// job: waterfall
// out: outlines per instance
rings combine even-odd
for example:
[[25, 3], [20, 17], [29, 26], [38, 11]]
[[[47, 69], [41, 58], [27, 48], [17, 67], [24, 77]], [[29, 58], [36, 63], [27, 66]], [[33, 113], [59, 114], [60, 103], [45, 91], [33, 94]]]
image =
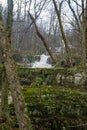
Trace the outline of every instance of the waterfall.
[[52, 65], [47, 63], [47, 58], [48, 60], [49, 56], [42, 54], [40, 57], [40, 61], [39, 62], [35, 61], [32, 66], [32, 68], [51, 68], [52, 66]]

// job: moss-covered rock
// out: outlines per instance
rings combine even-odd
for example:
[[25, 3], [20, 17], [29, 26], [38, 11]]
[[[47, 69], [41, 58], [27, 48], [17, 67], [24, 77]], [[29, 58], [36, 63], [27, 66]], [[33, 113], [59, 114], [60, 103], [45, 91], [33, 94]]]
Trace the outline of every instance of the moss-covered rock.
[[[29, 68], [17, 67], [19, 79], [22, 85], [28, 85], [32, 86], [32, 85], [36, 86], [41, 85], [50, 85], [57, 86], [61, 85], [65, 87], [66, 86], [74, 86], [78, 85], [82, 86], [84, 85], [86, 86], [87, 77], [87, 73], [85, 72], [84, 71], [84, 70], [76, 68]], [[1, 85], [2, 75], [2, 67], [0, 67], [0, 83]], [[79, 77], [77, 76], [82, 75]], [[79, 85], [78, 83], [79, 81]], [[80, 75], [77, 75], [78, 74]]]
[[[18, 68], [18, 72], [20, 79], [21, 83], [24, 84], [31, 85], [32, 83], [37, 84], [37, 79], [41, 79], [39, 80], [40, 82], [40, 84], [53, 85], [53, 86], [57, 85], [55, 86], [60, 85], [68, 86], [72, 85], [70, 86], [81, 85], [79, 86], [87, 84], [86, 83], [87, 76], [86, 72], [83, 71], [77, 68], [47, 68], [49, 69], [43, 68], [44, 69], [40, 68]], [[77, 74], [81, 75], [79, 78]], [[78, 83], [79, 81], [79, 85]]]

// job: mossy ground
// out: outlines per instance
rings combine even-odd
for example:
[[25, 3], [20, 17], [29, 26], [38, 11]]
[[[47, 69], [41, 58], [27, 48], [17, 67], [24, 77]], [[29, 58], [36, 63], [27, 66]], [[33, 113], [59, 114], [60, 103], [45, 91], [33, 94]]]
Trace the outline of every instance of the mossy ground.
[[[55, 86], [40, 86], [34, 87], [24, 86], [22, 90], [23, 90], [23, 93], [27, 108], [28, 108], [28, 114], [31, 118], [33, 126], [34, 126], [34, 130], [64, 130], [62, 129], [69, 130], [87, 130], [87, 127], [84, 125], [87, 121], [87, 90], [82, 89], [78, 88], [79, 89], [73, 88], [74, 89], [61, 87]], [[14, 110], [13, 104], [10, 104], [9, 107], [9, 111], [11, 120], [10, 124], [11, 128], [11, 130], [18, 130], [18, 124]], [[3, 124], [4, 126], [3, 126], [4, 128], [0, 130], [9, 130], [5, 128], [5, 126], [7, 124]], [[72, 126], [74, 127], [71, 127]]]
[[[36, 69], [22, 68], [18, 68], [18, 72], [20, 81], [23, 86], [22, 85], [22, 90], [28, 111], [28, 115], [30, 116], [34, 129], [35, 130], [87, 130], [87, 124], [86, 126], [87, 118], [87, 92], [86, 85], [83, 89], [81, 86], [75, 86], [72, 84], [65, 81], [63, 85], [57, 83], [56, 78], [57, 74], [59, 73], [65, 75], [63, 76], [72, 75], [77, 72], [78, 72], [78, 69], [74, 68], [68, 69], [61, 68], [47, 69]], [[2, 124], [4, 123], [0, 123], [0, 130], [19, 130], [14, 108], [13, 104], [10, 104], [9, 107], [9, 111], [10, 117], [9, 115], [10, 122], [8, 123]], [[0, 70], [0, 79], [2, 76], [2, 70]], [[84, 71], [80, 69], [81, 73], [82, 72]], [[27, 86], [24, 85], [28, 84], [27, 85]], [[1, 79], [0, 82], [1, 84]]]

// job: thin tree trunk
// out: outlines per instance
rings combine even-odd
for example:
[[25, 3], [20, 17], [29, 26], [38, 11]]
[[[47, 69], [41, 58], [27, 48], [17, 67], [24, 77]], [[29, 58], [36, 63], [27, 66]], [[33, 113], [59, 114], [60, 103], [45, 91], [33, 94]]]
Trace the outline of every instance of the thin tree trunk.
[[85, 35], [85, 46], [86, 58], [86, 64], [87, 62], [87, 26], [86, 24]]
[[67, 56], [67, 61], [70, 65], [71, 63], [71, 58], [70, 49], [65, 35], [62, 23], [61, 18], [61, 12], [62, 11], [58, 10], [57, 5], [55, 0], [52, 0], [54, 5], [55, 9], [58, 19], [61, 32], [62, 36], [65, 46], [65, 48]]
[[8, 9], [7, 18], [6, 29], [8, 36], [8, 37], [10, 41], [11, 44], [11, 34], [12, 30], [13, 18], [13, 0], [7, 0]]
[[6, 34], [5, 28], [4, 28], [2, 20], [2, 18], [0, 15], [0, 48], [3, 54], [4, 65], [6, 70], [7, 77], [9, 84], [9, 88], [10, 86], [11, 93], [13, 100], [14, 105], [16, 114], [19, 124], [20, 130], [32, 130], [31, 123], [30, 119], [27, 116], [26, 107], [25, 109], [25, 104], [22, 94], [21, 88], [17, 75], [16, 67], [14, 62], [12, 53], [11, 48], [11, 46], [9, 42], [8, 36]]
[[84, 0], [82, 0], [82, 31], [81, 29], [82, 33], [82, 44], [83, 56], [82, 54], [83, 58], [83, 67], [87, 66], [86, 65], [87, 59], [87, 0], [86, 1], [86, 9], [85, 11]]
[[77, 25], [79, 31], [81, 31], [80, 20], [79, 18], [78, 20], [78, 17], [76, 13], [78, 12], [75, 12], [73, 7], [71, 5], [72, 1], [71, 3], [71, 0], [69, 0], [67, 1], [70, 9], [76, 21], [76, 25]]
[[83, 51], [82, 60], [82, 66], [85, 67], [86, 63], [86, 55], [85, 42], [85, 30], [83, 22], [82, 25], [82, 53]]
[[85, 46], [86, 58], [86, 64], [87, 62], [87, 0], [86, 1], [86, 5], [85, 18], [85, 24], [86, 22], [85, 27]]
[[36, 32], [38, 36], [42, 41], [46, 49], [52, 60], [55, 65], [56, 61], [55, 58], [54, 58], [52, 53], [50, 49], [49, 48], [48, 44], [43, 36], [40, 32], [37, 25], [36, 24], [34, 17], [28, 12], [28, 13], [34, 24], [36, 31]]

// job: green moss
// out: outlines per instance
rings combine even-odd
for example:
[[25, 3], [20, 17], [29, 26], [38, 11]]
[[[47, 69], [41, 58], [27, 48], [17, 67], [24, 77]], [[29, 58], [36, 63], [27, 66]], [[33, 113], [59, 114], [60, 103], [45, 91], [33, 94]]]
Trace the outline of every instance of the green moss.
[[[70, 82], [72, 81], [67, 78], [67, 77], [71, 76], [75, 76], [73, 75], [77, 73], [81, 73], [84, 71], [81, 69], [79, 69], [75, 67], [73, 68], [23, 68], [19, 66], [17, 66], [18, 74], [19, 79], [21, 84], [24, 85], [29, 85], [33, 86], [32, 85], [36, 86], [43, 85], [50, 85], [57, 86], [61, 85], [65, 87], [66, 86], [71, 86], [69, 85], [74, 86], [75, 86], [74, 82]], [[65, 77], [66, 78], [62, 80], [62, 83], [57, 81], [57, 76], [60, 75], [61, 77]], [[1, 85], [2, 77], [2, 67], [0, 67], [0, 83]]]
[[[77, 72], [78, 72], [76, 68], [71, 69], [65, 68], [67, 69], [61, 68], [47, 68], [49, 69], [43, 68], [44, 69], [40, 68], [42, 69], [38, 68], [39, 69], [35, 68], [37, 69], [33, 68], [20, 68], [19, 66], [18, 70], [18, 74], [22, 85], [23, 84], [31, 85], [33, 82], [35, 86], [36, 83], [36, 87], [38, 83], [37, 82], [37, 81], [41, 81], [39, 83], [43, 85], [44, 84], [48, 85], [52, 85], [56, 86], [54, 85], [59, 85], [56, 79], [57, 75], [59, 74], [66, 77], [68, 76], [72, 76]], [[62, 84], [66, 84], [66, 80], [64, 81], [63, 81], [64, 83]], [[68, 85], [68, 80], [67, 82], [67, 87]]]
[[[76, 125], [80, 123], [83, 122], [87, 121], [87, 92], [83, 91], [84, 90], [77, 89], [63, 88], [48, 86], [43, 86], [45, 87], [37, 88], [27, 88], [27, 87], [23, 89], [25, 100], [27, 104], [29, 115], [32, 117], [30, 118], [35, 120], [34, 121], [33, 123], [39, 125], [39, 123], [43, 126], [41, 127], [46, 127], [50, 129], [51, 130], [51, 129], [50, 122], [54, 130], [59, 128], [60, 126], [62, 130], [62, 125], [68, 128], [69, 125]], [[45, 119], [45, 123], [44, 121]], [[80, 120], [81, 122], [79, 122]]]
[[[27, 85], [23, 87], [23, 93], [27, 108], [28, 108], [28, 113], [31, 118], [32, 122], [34, 126], [38, 126], [38, 130], [47, 128], [47, 130], [57, 130], [57, 129], [61, 130], [65, 128], [68, 130], [70, 125], [79, 125], [79, 124], [87, 122], [87, 94], [86, 90], [79, 88], [81, 89], [76, 89], [78, 88], [77, 86], [72, 88], [72, 84], [67, 81], [67, 79], [63, 82], [63, 86], [61, 87], [59, 87], [59, 85], [56, 79], [57, 75], [60, 74], [66, 77], [69, 76], [71, 76], [80, 71], [81, 72], [83, 71], [76, 68], [69, 68], [71, 69], [65, 68], [67, 69], [61, 68], [57, 68], [41, 69], [25, 68], [17, 67], [18, 71], [18, 73], [21, 84], [25, 85]], [[18, 123], [16, 118], [13, 105], [9, 105], [10, 110], [10, 117], [13, 117], [11, 124], [12, 128], [14, 128], [18, 127]], [[2, 67], [0, 67], [0, 77], [2, 77]], [[67, 87], [65, 89], [65, 86], [69, 86]], [[35, 130], [37, 130], [36, 127]]]
[[[71, 130], [70, 126], [74, 125], [76, 126], [87, 122], [87, 94], [86, 90], [73, 88], [74, 89], [68, 88], [63, 88], [55, 86], [53, 87], [49, 85], [49, 86], [44, 85], [46, 86], [36, 87], [32, 87], [24, 86], [22, 90], [23, 92], [23, 93], [27, 108], [28, 108], [28, 114], [31, 118], [31, 120], [35, 130], [40, 130], [41, 128], [49, 130], [55, 130], [60, 129], [58, 130], [63, 130], [63, 128]], [[10, 114], [13, 118], [14, 117], [11, 124], [12, 127], [15, 127], [15, 125], [18, 125], [17, 121], [15, 118], [15, 114], [13, 105], [11, 105], [9, 106], [10, 110]], [[84, 127], [80, 127], [76, 128], [78, 130], [86, 128], [83, 126]], [[36, 127], [37, 125], [38, 129]]]

